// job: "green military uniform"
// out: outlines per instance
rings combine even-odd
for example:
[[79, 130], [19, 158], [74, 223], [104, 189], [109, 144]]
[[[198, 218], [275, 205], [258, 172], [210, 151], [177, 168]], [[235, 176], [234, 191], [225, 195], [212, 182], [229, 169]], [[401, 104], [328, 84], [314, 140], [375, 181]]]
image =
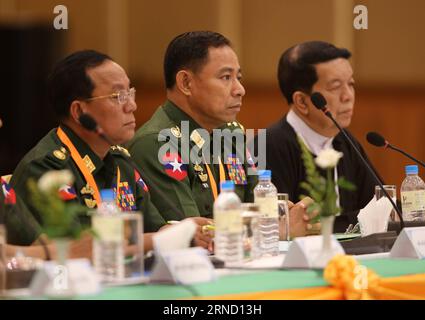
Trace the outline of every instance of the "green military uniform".
[[[119, 194], [117, 195], [121, 209], [128, 211], [140, 210], [143, 214], [145, 232], [153, 232], [158, 230], [165, 222], [151, 201], [147, 186], [141, 178], [139, 171], [132, 167], [128, 160], [129, 155], [126, 149], [118, 146], [113, 146], [102, 161], [85, 142], [68, 127], [61, 125], [62, 129], [80, 154], [86, 167], [92, 175], [99, 190], [110, 188], [116, 190], [117, 182], [117, 174], [119, 170]], [[71, 201], [77, 201], [89, 208], [94, 208], [96, 205], [93, 188], [89, 186], [82, 173], [70, 155], [70, 151], [64, 143], [58, 137], [57, 129], [53, 129], [21, 160], [13, 174], [11, 185], [21, 197], [38, 222], [42, 223], [41, 217], [31, 202], [27, 185], [28, 178], [33, 178], [37, 181], [46, 171], [68, 169], [73, 173], [75, 180], [73, 186], [66, 186], [60, 190], [63, 199]], [[88, 224], [90, 220], [88, 216], [81, 218], [81, 223]]]
[[26, 207], [20, 197], [17, 197], [13, 189], [9, 185], [9, 184], [2, 180], [1, 182], [0, 201], [0, 224], [5, 225], [7, 239], [7, 243], [14, 245], [20, 245], [24, 246], [32, 244], [37, 239], [41, 232], [41, 228], [40, 227]]
[[[180, 220], [185, 217], [191, 217], [200, 216], [212, 218], [214, 198], [212, 188], [212, 182], [205, 162], [211, 161], [209, 167], [219, 191], [220, 171], [220, 164], [212, 164], [213, 148], [211, 135], [210, 142], [211, 151], [209, 155], [204, 155], [204, 161], [195, 163], [185, 155], [184, 149], [199, 147], [208, 142], [198, 134], [201, 128], [195, 121], [170, 101], [166, 101], [164, 105], [159, 107], [150, 120], [136, 132], [135, 136], [130, 142], [128, 146], [136, 163], [144, 172], [149, 184], [155, 185], [162, 191], [163, 195], [152, 193], [152, 200], [161, 213], [165, 220]], [[257, 176], [246, 174], [249, 165], [246, 159], [245, 137], [242, 126], [235, 122], [223, 126], [237, 133], [243, 138], [243, 150], [235, 150], [235, 144], [232, 144], [232, 151], [225, 155], [223, 151], [224, 142], [220, 153], [226, 180], [233, 180], [235, 184], [235, 191], [243, 202], [253, 202], [253, 189], [257, 182]], [[167, 146], [172, 146], [168, 152], [159, 156], [162, 160], [158, 159], [158, 152]], [[185, 126], [188, 130], [182, 127], [182, 121], [187, 121]], [[230, 164], [225, 163], [230, 157]], [[184, 142], [189, 140], [188, 145]], [[169, 201], [164, 201], [165, 197]]]

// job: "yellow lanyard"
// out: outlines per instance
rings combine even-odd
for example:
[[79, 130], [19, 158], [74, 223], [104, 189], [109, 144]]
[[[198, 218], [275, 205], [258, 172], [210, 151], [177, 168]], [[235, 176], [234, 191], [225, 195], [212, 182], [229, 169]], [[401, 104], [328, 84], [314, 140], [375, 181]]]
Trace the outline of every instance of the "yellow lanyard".
[[120, 181], [120, 170], [118, 166], [117, 167], [117, 175], [116, 196], [116, 202], [118, 207], [121, 208], [119, 194], [120, 196], [120, 191], [119, 187]]
[[[209, 177], [211, 187], [214, 199], [215, 200], [216, 199], [218, 195], [218, 191], [217, 184], [209, 166], [206, 162], [204, 157], [204, 162], [206, 166], [208, 175]], [[219, 165], [219, 171], [220, 183], [224, 182], [226, 180], [224, 168], [222, 163], [220, 157], [218, 157]]]
[[73, 144], [68, 137], [64, 131], [59, 127], [57, 131], [57, 134], [62, 143], [64, 143], [68, 148], [70, 150], [71, 156], [74, 161], [83, 175], [86, 181], [89, 185], [94, 191], [93, 197], [97, 205], [101, 204], [101, 199], [99, 191], [96, 183], [93, 176], [89, 171], [75, 146]]

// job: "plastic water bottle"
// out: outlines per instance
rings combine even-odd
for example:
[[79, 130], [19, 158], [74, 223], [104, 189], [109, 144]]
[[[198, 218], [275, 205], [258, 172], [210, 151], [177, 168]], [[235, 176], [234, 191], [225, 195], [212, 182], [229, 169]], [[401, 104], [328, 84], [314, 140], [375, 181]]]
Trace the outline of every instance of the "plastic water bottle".
[[214, 212], [215, 234], [214, 242], [215, 248], [215, 255], [220, 259], [224, 261], [226, 266], [227, 265], [237, 264], [243, 261], [243, 251], [242, 234], [243, 228], [241, 212], [241, 202], [238, 196], [234, 192], [234, 183], [231, 181], [226, 181], [221, 183], [221, 192], [214, 203]]
[[403, 181], [401, 187], [402, 214], [405, 221], [421, 221], [425, 220], [425, 184], [423, 180], [418, 176], [418, 165], [409, 165], [405, 167], [406, 177]]
[[271, 181], [271, 170], [261, 170], [259, 173], [259, 181], [257, 185], [254, 189], [254, 202], [259, 205], [260, 209], [259, 227], [260, 235], [260, 250], [263, 256], [272, 255], [278, 255], [279, 251], [279, 226], [278, 203], [277, 190]]
[[102, 189], [101, 194], [102, 202], [99, 206], [97, 213], [93, 218], [93, 227], [98, 236], [94, 240], [94, 267], [96, 271], [105, 282], [114, 282], [124, 278], [124, 265], [123, 242], [123, 233], [120, 216], [121, 212], [115, 201], [115, 195], [112, 189]]

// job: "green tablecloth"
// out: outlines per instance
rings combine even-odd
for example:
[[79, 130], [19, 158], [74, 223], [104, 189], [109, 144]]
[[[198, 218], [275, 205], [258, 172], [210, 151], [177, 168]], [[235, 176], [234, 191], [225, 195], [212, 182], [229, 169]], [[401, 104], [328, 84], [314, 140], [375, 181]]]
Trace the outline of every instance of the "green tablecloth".
[[[80, 297], [82, 299], [174, 299], [198, 297], [204, 297], [231, 294], [254, 292], [302, 288], [323, 286], [327, 285], [322, 276], [322, 271], [306, 270], [274, 270], [272, 271], [262, 271], [246, 274], [231, 275], [220, 277], [216, 281], [208, 283], [203, 283], [189, 286], [175, 285], [161, 285], [157, 284], [137, 285], [121, 287], [111, 287], [105, 288], [99, 295]], [[365, 260], [360, 263], [373, 270], [381, 277], [395, 277], [404, 275], [425, 273], [425, 260], [393, 259], [375, 259], [371, 260]]]

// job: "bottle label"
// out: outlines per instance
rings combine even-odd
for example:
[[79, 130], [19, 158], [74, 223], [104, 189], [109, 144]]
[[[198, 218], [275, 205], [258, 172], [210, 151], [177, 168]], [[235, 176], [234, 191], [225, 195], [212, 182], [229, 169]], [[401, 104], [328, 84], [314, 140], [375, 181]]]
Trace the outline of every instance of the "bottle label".
[[215, 228], [216, 232], [231, 232], [233, 233], [242, 232], [242, 218], [240, 210], [227, 210], [225, 211], [218, 211], [214, 213], [214, 218]]
[[260, 210], [260, 214], [262, 218], [278, 218], [278, 205], [277, 196], [272, 196], [274, 197], [261, 197], [263, 198], [256, 197], [255, 199], [255, 203], [259, 205]]
[[405, 191], [401, 192], [401, 197], [403, 213], [415, 212], [420, 211], [425, 211], [425, 190], [416, 190], [414, 191]]

